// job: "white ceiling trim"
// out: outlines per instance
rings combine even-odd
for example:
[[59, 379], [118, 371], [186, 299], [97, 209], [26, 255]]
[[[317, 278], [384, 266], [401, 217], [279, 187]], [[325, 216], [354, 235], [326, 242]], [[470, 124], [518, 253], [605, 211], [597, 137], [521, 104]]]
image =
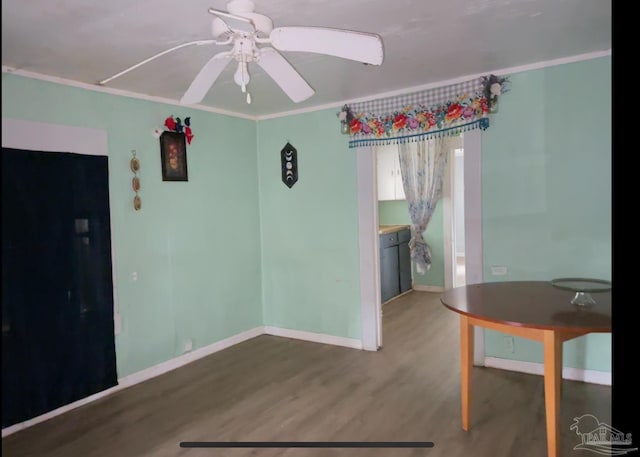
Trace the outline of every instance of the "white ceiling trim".
[[[345, 104], [352, 104], [382, 98], [390, 97], [449, 85], [491, 74], [499, 75], [516, 73], [598, 58], [611, 55], [611, 49], [599, 51], [529, 64], [490, 71], [427, 84], [373, 95], [354, 99], [344, 100], [340, 102], [321, 105], [260, 116], [252, 116], [230, 111], [195, 105], [188, 107], [196, 110], [231, 116], [254, 121], [259, 121], [341, 107]], [[3, 65], [1, 73], [13, 74], [24, 77], [46, 81], [73, 87], [104, 93], [183, 107], [177, 100], [151, 96], [123, 90], [89, 84], [72, 80], [26, 71]]]
[[611, 49], [588, 53], [546, 61], [539, 62], [469, 75], [456, 78], [398, 90], [378, 94], [370, 96], [346, 100], [339, 103], [332, 103], [267, 115], [256, 116], [256, 121], [264, 120], [317, 111], [326, 109], [342, 107], [345, 104], [353, 104], [383, 98], [402, 95], [406, 94], [440, 87], [458, 83], [485, 76], [489, 74], [502, 75], [510, 74], [533, 70], [581, 61], [599, 58], [611, 55]]
[[[129, 91], [108, 87], [89, 84], [73, 80], [51, 76], [34, 72], [26, 71], [3, 65], [2, 68], [2, 73], [12, 74], [25, 77], [59, 84], [98, 92], [155, 102], [186, 108], [181, 104], [177, 100], [147, 95]], [[188, 108], [209, 112], [256, 121], [256, 117], [235, 112], [198, 105], [193, 105]]]

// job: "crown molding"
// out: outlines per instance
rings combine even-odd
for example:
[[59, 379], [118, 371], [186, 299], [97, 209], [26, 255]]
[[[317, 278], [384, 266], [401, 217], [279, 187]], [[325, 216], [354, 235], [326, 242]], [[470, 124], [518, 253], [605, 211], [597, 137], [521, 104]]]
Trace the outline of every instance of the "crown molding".
[[570, 63], [599, 58], [611, 55], [611, 49], [593, 52], [523, 65], [493, 70], [436, 82], [373, 95], [310, 107], [266, 115], [255, 116], [258, 121], [300, 114], [334, 108], [340, 108], [346, 104], [353, 104], [383, 98], [403, 95], [407, 94], [454, 84], [485, 76], [488, 74], [503, 75], [528, 71]]
[[[235, 117], [255, 121], [259, 121], [342, 107], [345, 104], [351, 104], [416, 92], [458, 83], [490, 74], [503, 75], [523, 72], [603, 57], [611, 55], [611, 48], [603, 51], [598, 51], [550, 60], [467, 75], [455, 78], [393, 91], [379, 93], [363, 97], [344, 100], [338, 102], [330, 103], [265, 115], [252, 116], [241, 113], [199, 105], [188, 106], [192, 109]], [[161, 97], [157, 97], [108, 87], [89, 84], [68, 79], [51, 76], [2, 65], [2, 73], [13, 74], [24, 77], [46, 81], [93, 91], [171, 105], [185, 107], [175, 100]]]
[[[114, 88], [86, 83], [68, 79], [38, 73], [19, 69], [3, 65], [2, 68], [2, 73], [11, 74], [33, 79], [45, 81], [92, 91], [131, 98], [177, 106], [185, 108], [185, 105], [180, 104], [177, 100], [161, 97], [152, 96]], [[189, 105], [188, 109], [192, 109], [235, 117], [255, 121], [257, 120], [256, 116], [253, 116], [226, 110], [199, 105]]]

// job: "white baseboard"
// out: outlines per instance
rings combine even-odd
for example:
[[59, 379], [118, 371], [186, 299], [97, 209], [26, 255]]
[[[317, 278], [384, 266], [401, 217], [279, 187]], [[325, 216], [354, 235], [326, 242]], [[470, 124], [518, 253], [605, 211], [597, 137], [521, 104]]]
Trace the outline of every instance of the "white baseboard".
[[259, 326], [206, 346], [184, 354], [169, 360], [119, 379], [118, 385], [23, 422], [2, 429], [2, 438], [6, 436], [72, 410], [79, 407], [110, 395], [116, 392], [142, 382], [176, 369], [194, 361], [258, 336], [265, 334], [345, 347], [357, 349], [364, 349], [361, 340], [316, 333], [272, 327]]
[[173, 370], [199, 359], [220, 351], [242, 342], [264, 334], [264, 328], [260, 326], [232, 336], [204, 347], [197, 349], [143, 370], [119, 379], [119, 387], [123, 388], [131, 386], [147, 380]]
[[418, 285], [414, 284], [412, 288], [417, 291], [430, 292], [440, 293], [444, 292], [445, 288], [444, 287], [425, 285]]
[[131, 386], [137, 384], [173, 370], [204, 357], [260, 335], [264, 334], [264, 327], [260, 326], [241, 333], [237, 334], [225, 339], [187, 353], [130, 375], [123, 377], [118, 380], [118, 385], [79, 400], [23, 422], [2, 429], [2, 438], [18, 431], [49, 419], [104, 397]]
[[[544, 365], [540, 363], [529, 362], [513, 360], [494, 357], [485, 357], [484, 366], [494, 368], [531, 374], [544, 375]], [[562, 378], [566, 379], [604, 385], [612, 386], [612, 377], [611, 372], [605, 372], [567, 367], [563, 367]]]
[[268, 326], [264, 326], [265, 333], [270, 335], [290, 338], [313, 342], [341, 346], [356, 349], [364, 349], [361, 340], [324, 334], [288, 329]]

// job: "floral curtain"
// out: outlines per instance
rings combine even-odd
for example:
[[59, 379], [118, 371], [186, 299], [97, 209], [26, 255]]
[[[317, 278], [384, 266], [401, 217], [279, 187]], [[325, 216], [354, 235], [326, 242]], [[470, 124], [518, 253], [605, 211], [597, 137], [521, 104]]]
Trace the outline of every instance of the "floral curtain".
[[419, 274], [425, 274], [431, 267], [431, 251], [423, 236], [442, 194], [442, 183], [452, 136], [456, 136], [465, 131], [479, 128], [484, 130], [489, 127], [489, 114], [497, 111], [498, 96], [508, 91], [509, 78], [492, 75], [432, 89], [397, 96], [371, 100], [344, 106], [337, 114], [343, 133], [350, 135], [349, 148], [365, 147], [381, 144], [398, 144], [402, 179], [411, 220], [412, 237], [410, 242], [411, 256]]
[[401, 143], [398, 148], [402, 180], [411, 220], [411, 231], [412, 237], [409, 244], [411, 252], [411, 257], [416, 266], [417, 274], [424, 274], [431, 268], [431, 251], [423, 236], [439, 201], [442, 196], [442, 184], [451, 140], [451, 136], [442, 136], [411, 143]]
[[507, 91], [508, 78], [492, 75], [451, 85], [409, 94], [357, 103], [350, 106], [345, 105], [338, 114], [342, 126], [341, 131], [350, 135], [349, 148], [382, 144], [399, 144], [418, 141], [429, 138], [456, 135], [469, 130], [479, 128], [484, 130], [489, 127], [489, 115], [497, 106], [497, 96]]

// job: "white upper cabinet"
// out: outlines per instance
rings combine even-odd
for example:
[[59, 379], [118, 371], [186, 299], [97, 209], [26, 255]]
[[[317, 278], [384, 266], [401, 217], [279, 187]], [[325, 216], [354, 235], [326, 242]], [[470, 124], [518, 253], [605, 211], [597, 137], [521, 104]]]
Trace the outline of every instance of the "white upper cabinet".
[[397, 145], [389, 145], [385, 146], [379, 146], [376, 148], [377, 158], [377, 179], [378, 201], [389, 200], [405, 200], [405, 195], [402, 182]]

